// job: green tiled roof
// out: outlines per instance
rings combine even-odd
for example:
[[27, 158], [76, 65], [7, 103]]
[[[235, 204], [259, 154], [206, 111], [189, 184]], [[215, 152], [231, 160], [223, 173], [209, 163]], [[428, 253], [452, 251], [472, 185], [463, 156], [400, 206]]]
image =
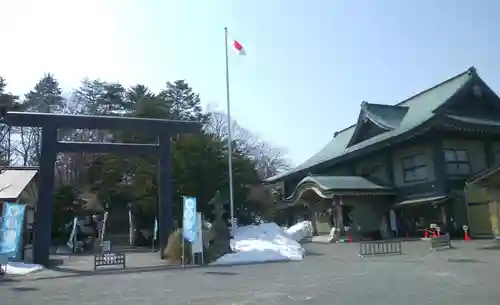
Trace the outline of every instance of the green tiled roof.
[[[402, 110], [388, 110], [386, 114], [391, 112], [392, 118], [384, 117], [387, 124], [397, 125], [395, 129], [379, 134], [369, 139], [348, 147], [347, 146], [354, 132], [356, 124], [345, 129], [335, 133], [334, 137], [324, 148], [307, 160], [293, 169], [264, 180], [270, 182], [281, 180], [286, 177], [298, 173], [304, 174], [314, 167], [327, 162], [333, 162], [340, 161], [341, 157], [346, 157], [355, 152], [363, 153], [364, 149], [375, 145], [385, 143], [387, 144], [397, 136], [401, 136], [431, 120], [435, 116], [434, 110], [446, 102], [470, 80], [477, 75], [474, 68], [471, 68], [466, 71], [416, 95], [395, 105], [400, 108], [407, 107], [407, 112], [401, 117]], [[383, 115], [382, 107], [377, 107], [372, 104], [368, 107], [371, 114], [379, 116]], [[399, 117], [395, 114], [399, 111]]]
[[359, 193], [375, 195], [382, 195], [393, 194], [393, 189], [389, 187], [385, 187], [374, 183], [362, 177], [356, 176], [317, 176], [308, 176], [302, 179], [297, 185], [291, 196], [286, 199], [287, 201], [291, 201], [295, 204], [301, 197], [304, 192], [311, 189], [316, 191], [318, 195], [324, 198], [330, 198], [335, 194], [346, 194], [344, 193], [354, 194]]

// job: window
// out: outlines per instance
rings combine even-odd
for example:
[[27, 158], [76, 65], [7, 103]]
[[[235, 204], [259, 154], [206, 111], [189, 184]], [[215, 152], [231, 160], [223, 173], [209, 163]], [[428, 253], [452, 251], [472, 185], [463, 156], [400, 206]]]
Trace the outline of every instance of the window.
[[428, 178], [427, 173], [427, 169], [425, 161], [425, 157], [424, 154], [419, 154], [417, 155], [411, 156], [403, 159], [403, 173], [405, 182], [410, 182], [424, 180]]
[[470, 168], [468, 152], [465, 150], [444, 150], [447, 172], [450, 175], [458, 176], [461, 175], [467, 175], [471, 172]]

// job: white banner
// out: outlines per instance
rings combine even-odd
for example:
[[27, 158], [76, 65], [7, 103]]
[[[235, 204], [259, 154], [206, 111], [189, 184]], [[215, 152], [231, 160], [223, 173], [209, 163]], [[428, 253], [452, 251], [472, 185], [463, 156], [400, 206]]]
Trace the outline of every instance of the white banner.
[[193, 241], [192, 246], [192, 254], [198, 253], [202, 253], [203, 251], [203, 247], [202, 228], [202, 216], [200, 212], [196, 213], [196, 232], [197, 238]]
[[196, 221], [196, 209], [197, 211], [196, 202], [196, 197], [183, 197], [183, 237], [187, 240], [192, 243], [196, 242], [197, 236], [196, 230], [197, 226]]

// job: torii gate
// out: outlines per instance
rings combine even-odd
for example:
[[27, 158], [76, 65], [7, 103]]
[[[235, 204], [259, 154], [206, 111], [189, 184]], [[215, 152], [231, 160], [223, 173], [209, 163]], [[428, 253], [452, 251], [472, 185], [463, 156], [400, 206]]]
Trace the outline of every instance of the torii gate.
[[[35, 263], [45, 265], [49, 264], [49, 253], [51, 241], [52, 208], [54, 181], [54, 170], [57, 152], [88, 152], [105, 153], [118, 152], [132, 154], [154, 153], [158, 154], [159, 181], [158, 185], [159, 193], [158, 215], [159, 237], [159, 243], [162, 250], [166, 245], [168, 236], [173, 227], [173, 203], [171, 145], [171, 136], [182, 133], [198, 133], [201, 129], [199, 122], [154, 119], [108, 116], [97, 116], [20, 112], [7, 112], [3, 120], [11, 126], [39, 127], [42, 129], [41, 150], [39, 169], [39, 186], [34, 229], [33, 259]], [[58, 128], [79, 129], [100, 129], [144, 132], [158, 135], [158, 144], [118, 143], [102, 143], [57, 141]], [[162, 256], [164, 251], [160, 251]]]

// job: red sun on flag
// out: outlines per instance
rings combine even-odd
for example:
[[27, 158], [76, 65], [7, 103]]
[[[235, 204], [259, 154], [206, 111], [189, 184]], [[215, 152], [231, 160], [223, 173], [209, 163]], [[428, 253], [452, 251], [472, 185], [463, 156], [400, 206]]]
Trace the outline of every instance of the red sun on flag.
[[236, 52], [241, 55], [245, 55], [245, 50], [242, 45], [241, 43], [240, 43], [236, 40], [234, 40], [233, 43], [233, 47]]

